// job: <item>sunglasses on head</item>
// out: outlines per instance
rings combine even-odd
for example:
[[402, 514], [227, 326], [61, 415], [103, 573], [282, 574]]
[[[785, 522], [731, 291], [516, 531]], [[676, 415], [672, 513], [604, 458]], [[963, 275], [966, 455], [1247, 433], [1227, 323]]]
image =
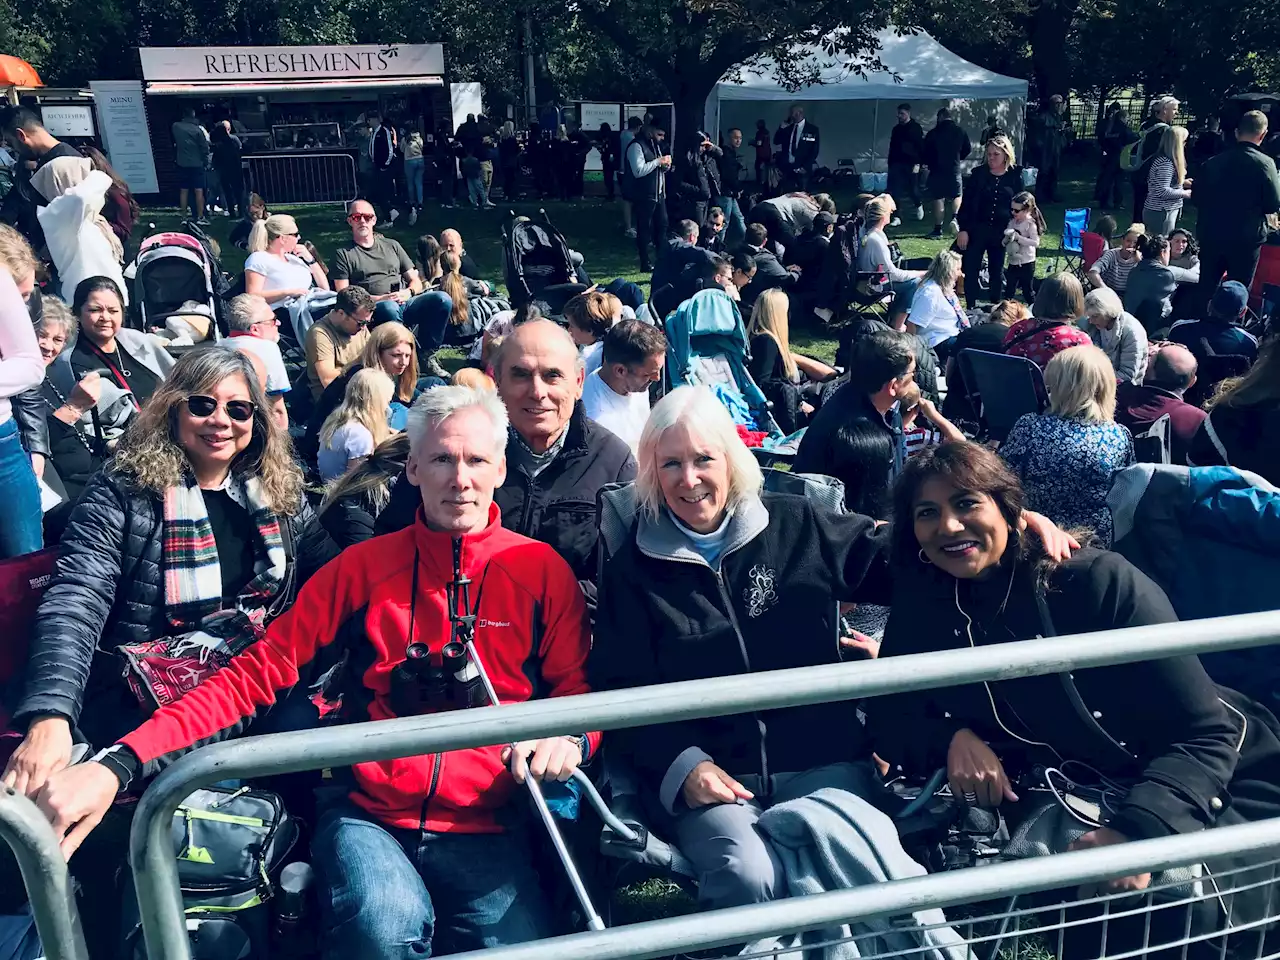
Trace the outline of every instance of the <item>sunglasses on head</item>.
[[354, 213], [349, 215], [349, 220], [356, 222], [373, 222], [376, 218], [376, 214], [368, 213]]
[[[212, 397], [201, 395], [193, 395], [186, 398], [186, 405], [190, 414], [198, 418], [206, 418], [212, 416], [219, 407], [219, 401]], [[252, 419], [256, 410], [255, 404], [249, 401], [241, 400], [230, 400], [225, 403], [226, 412], [231, 420], [243, 423]]]

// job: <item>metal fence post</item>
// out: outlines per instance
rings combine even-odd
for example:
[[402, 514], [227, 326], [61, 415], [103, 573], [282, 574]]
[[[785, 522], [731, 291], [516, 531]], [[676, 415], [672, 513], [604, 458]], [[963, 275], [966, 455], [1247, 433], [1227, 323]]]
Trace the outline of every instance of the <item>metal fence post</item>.
[[31, 801], [11, 788], [0, 789], [0, 837], [12, 848], [22, 876], [35, 923], [47, 960], [87, 960], [88, 955], [67, 865], [49, 822]]
[[[584, 730], [606, 730], [1037, 675], [1151, 659], [1247, 648], [1280, 641], [1280, 612], [1267, 612], [1204, 620], [1136, 627], [1076, 636], [1045, 638], [960, 650], [684, 682], [344, 726], [219, 743], [194, 751], [163, 772], [143, 795], [135, 815], [131, 838], [131, 859], [150, 960], [186, 960], [190, 958], [169, 824], [178, 804], [195, 789], [223, 779], [241, 779], [503, 743]], [[1187, 842], [1197, 837], [1165, 838]]]

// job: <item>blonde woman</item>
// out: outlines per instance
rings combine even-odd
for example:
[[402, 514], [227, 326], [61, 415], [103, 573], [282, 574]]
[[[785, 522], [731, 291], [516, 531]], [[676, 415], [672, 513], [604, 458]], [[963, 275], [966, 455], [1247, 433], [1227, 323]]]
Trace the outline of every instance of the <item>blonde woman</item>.
[[911, 308], [914, 297], [924, 276], [924, 271], [901, 269], [894, 264], [885, 231], [896, 209], [896, 203], [889, 194], [882, 194], [871, 199], [863, 205], [862, 245], [858, 253], [857, 269], [860, 274], [871, 275], [886, 274], [894, 299], [890, 308], [891, 325], [901, 330]]
[[340, 550], [369, 539], [374, 535], [375, 520], [390, 501], [392, 486], [403, 474], [409, 451], [408, 436], [402, 431], [383, 441], [361, 462], [329, 485], [317, 513], [319, 521]]
[[388, 421], [388, 413], [395, 387], [391, 378], [382, 369], [361, 369], [348, 382], [343, 401], [325, 421], [319, 435], [318, 467], [322, 480], [329, 482], [335, 480], [369, 454], [392, 433]]
[[788, 434], [798, 429], [814, 414], [820, 394], [819, 384], [835, 375], [835, 370], [822, 362], [794, 353], [789, 344], [789, 297], [781, 289], [770, 289], [761, 293], [754, 306], [747, 329], [751, 357], [749, 370], [753, 378], [774, 406], [774, 412], [781, 428]]
[[1198, 466], [1223, 465], [1254, 472], [1273, 484], [1280, 484], [1280, 340], [1273, 338], [1262, 347], [1253, 365], [1244, 376], [1223, 381], [1208, 406], [1209, 415], [1194, 438], [1189, 456], [1190, 463]]
[[1148, 170], [1147, 193], [1143, 210], [1143, 222], [1149, 235], [1166, 237], [1173, 232], [1185, 201], [1191, 196], [1192, 180], [1186, 177], [1185, 145], [1188, 135], [1187, 128], [1172, 126], [1166, 128], [1160, 140], [1159, 151]]
[[245, 263], [245, 287], [247, 293], [261, 296], [273, 305], [306, 296], [312, 287], [329, 290], [329, 281], [323, 269], [299, 243], [299, 232], [296, 222], [290, 215], [277, 214], [255, 222], [251, 230], [248, 245], [250, 254]]
[[1133, 441], [1129, 431], [1114, 422], [1117, 382], [1116, 373], [1106, 354], [1097, 347], [1080, 345], [1057, 353], [1045, 368], [1044, 377], [1050, 403], [1046, 413], [1024, 415], [1014, 425], [998, 453], [1019, 477], [1027, 496], [1027, 509], [1043, 513], [1064, 529], [1084, 527], [1094, 530], [1102, 546], [1109, 548], [1112, 541], [1112, 519], [1106, 501], [1114, 473], [1134, 463]]
[[957, 215], [958, 230], [956, 247], [963, 253], [963, 273], [969, 280], [965, 286], [966, 307], [975, 307], [979, 291], [977, 280], [985, 255], [989, 274], [989, 290], [986, 300], [997, 302], [1003, 298], [1005, 257], [1004, 232], [1013, 211], [1015, 197], [1023, 191], [1022, 170], [1017, 164], [1013, 146], [1009, 138], [1002, 134], [992, 138], [984, 147], [984, 163], [978, 165], [964, 181], [963, 203]]
[[949, 250], [942, 250], [935, 255], [915, 295], [906, 323], [906, 332], [923, 337], [945, 363], [950, 351], [942, 349], [968, 325], [967, 316], [959, 301], [956, 290], [961, 273], [961, 256]]
[[469, 293], [467, 279], [461, 275], [461, 260], [457, 254], [446, 251], [441, 253], [440, 262], [443, 271], [437, 288], [449, 297], [451, 302], [451, 311], [448, 325], [455, 328], [467, 326], [469, 319]]

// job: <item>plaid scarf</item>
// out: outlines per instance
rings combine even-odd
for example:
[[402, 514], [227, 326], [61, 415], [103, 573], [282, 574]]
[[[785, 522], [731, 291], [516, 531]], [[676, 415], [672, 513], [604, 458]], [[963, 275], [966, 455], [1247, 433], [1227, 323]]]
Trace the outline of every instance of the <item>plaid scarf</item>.
[[[166, 613], [171, 624], [177, 628], [191, 628], [222, 608], [222, 579], [216, 544], [201, 490], [192, 477], [187, 476], [182, 483], [167, 490], [164, 495], [162, 544]], [[264, 607], [278, 591], [285, 577], [287, 560], [277, 515], [265, 504], [258, 479], [232, 476], [228, 482], [234, 490], [232, 498], [246, 506], [259, 534], [256, 550], [255, 576], [241, 592], [236, 601], [236, 609], [247, 611]]]

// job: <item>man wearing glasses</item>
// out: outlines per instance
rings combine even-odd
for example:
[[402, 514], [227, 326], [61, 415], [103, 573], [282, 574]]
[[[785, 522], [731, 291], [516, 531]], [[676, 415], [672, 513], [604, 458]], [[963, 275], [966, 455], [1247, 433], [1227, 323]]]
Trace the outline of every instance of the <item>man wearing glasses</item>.
[[257, 295], [242, 294], [229, 301], [228, 324], [230, 331], [228, 342], [232, 347], [257, 359], [265, 370], [264, 390], [269, 400], [273, 420], [283, 429], [288, 428], [288, 416], [285, 404], [285, 394], [290, 391], [291, 386], [278, 342], [280, 322], [265, 299]]
[[388, 321], [400, 321], [416, 333], [422, 355], [426, 359], [438, 349], [443, 339], [449, 314], [448, 298], [441, 294], [430, 292], [424, 294], [424, 285], [411, 259], [400, 243], [375, 231], [377, 217], [373, 206], [368, 200], [356, 200], [350, 206], [347, 219], [352, 231], [352, 244], [336, 252], [330, 276], [335, 290], [341, 291], [350, 285], [361, 286], [371, 295], [375, 304], [372, 322], [373, 327]]
[[308, 329], [305, 339], [308, 379], [313, 399], [318, 399], [325, 387], [337, 377], [347, 365], [359, 357], [370, 336], [368, 328], [373, 314], [375, 303], [369, 293], [359, 286], [344, 286], [338, 293], [334, 308], [323, 318]]

